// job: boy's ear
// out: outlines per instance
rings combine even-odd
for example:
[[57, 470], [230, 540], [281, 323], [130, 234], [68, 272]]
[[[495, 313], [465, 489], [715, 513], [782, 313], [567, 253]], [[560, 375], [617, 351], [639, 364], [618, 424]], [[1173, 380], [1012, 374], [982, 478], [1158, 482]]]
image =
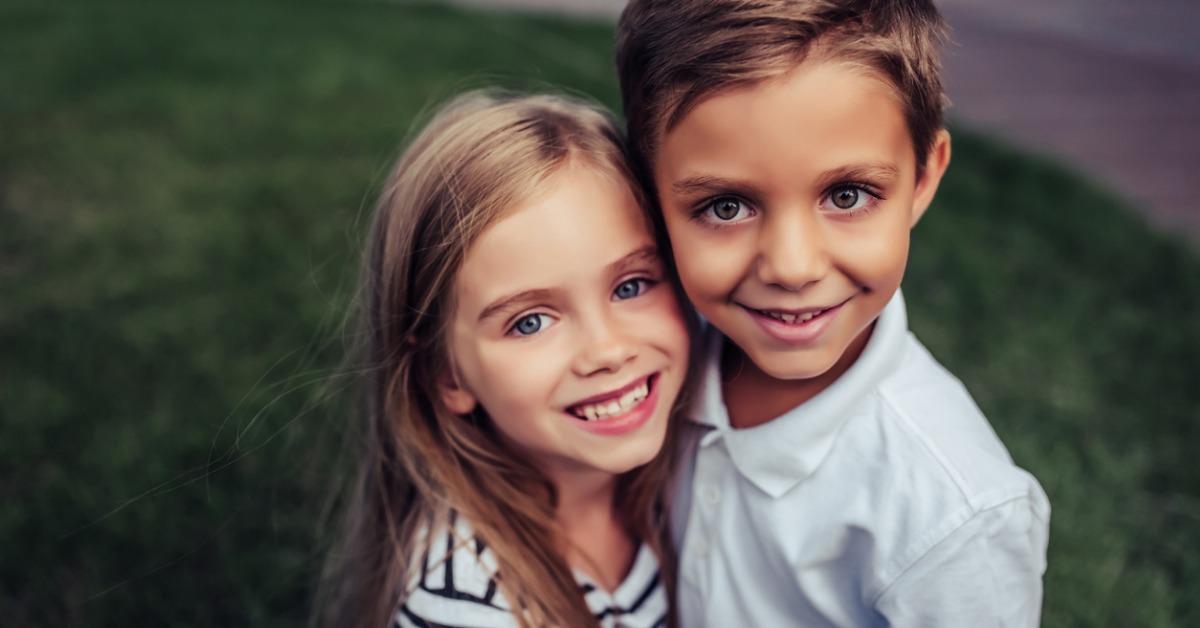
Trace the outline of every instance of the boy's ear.
[[476, 398], [466, 388], [462, 386], [456, 373], [451, 368], [438, 379], [438, 391], [445, 406], [453, 413], [459, 415], [467, 415], [473, 411], [477, 403]]
[[934, 198], [940, 182], [949, 164], [951, 156], [951, 142], [949, 132], [945, 129], [941, 129], [937, 134], [930, 150], [927, 156], [925, 166], [921, 176], [918, 180], [915, 189], [910, 228], [915, 226], [928, 208]]

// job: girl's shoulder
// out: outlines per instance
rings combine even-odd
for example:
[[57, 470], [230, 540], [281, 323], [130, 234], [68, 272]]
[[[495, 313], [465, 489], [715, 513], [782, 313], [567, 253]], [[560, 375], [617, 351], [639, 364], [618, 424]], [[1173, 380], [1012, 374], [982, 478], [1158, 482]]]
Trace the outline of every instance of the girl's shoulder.
[[[447, 521], [421, 530], [416, 546], [424, 551], [418, 562], [420, 566], [410, 578], [394, 616], [393, 627], [406, 628], [429, 627], [515, 628], [520, 625], [497, 585], [498, 565], [494, 554], [476, 534], [467, 520], [452, 513]], [[575, 573], [580, 592], [601, 628], [621, 626], [644, 628], [666, 626], [668, 601], [657, 558], [647, 545], [641, 545], [628, 575], [615, 591], [608, 591], [595, 585], [585, 574]]]
[[482, 540], [476, 537], [468, 521], [452, 514], [447, 522], [421, 530], [416, 546], [423, 552], [402, 596], [394, 620], [394, 625], [404, 628], [426, 626], [471, 626], [483, 628], [517, 627], [518, 623], [497, 584], [497, 564], [494, 555]]

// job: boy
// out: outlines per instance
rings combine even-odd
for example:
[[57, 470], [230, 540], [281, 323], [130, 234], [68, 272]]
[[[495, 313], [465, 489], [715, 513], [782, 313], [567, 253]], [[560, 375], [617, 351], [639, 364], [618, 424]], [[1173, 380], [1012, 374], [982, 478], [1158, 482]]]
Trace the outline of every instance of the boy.
[[907, 260], [910, 230], [928, 207], [950, 159], [949, 134], [943, 129], [938, 50], [946, 28], [931, 2], [914, 0], [632, 0], [619, 21], [617, 61], [630, 139], [647, 180], [653, 183], [682, 285], [708, 324], [696, 418], [710, 429], [700, 438], [675, 511], [680, 554], [678, 598], [683, 626], [1033, 626], [1039, 622], [1050, 504], [1034, 478], [1016, 466], [963, 387], [909, 334], [899, 286]]

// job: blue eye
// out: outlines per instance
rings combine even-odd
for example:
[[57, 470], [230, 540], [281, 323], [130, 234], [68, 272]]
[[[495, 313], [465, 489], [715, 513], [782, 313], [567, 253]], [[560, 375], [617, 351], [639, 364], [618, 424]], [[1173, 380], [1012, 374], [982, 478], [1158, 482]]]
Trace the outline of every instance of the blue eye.
[[516, 321], [511, 328], [509, 333], [521, 336], [529, 336], [537, 333], [543, 328], [544, 324], [543, 319], [548, 317], [544, 314], [537, 313], [523, 316]]
[[649, 288], [649, 281], [644, 278], [635, 278], [621, 282], [614, 290], [614, 295], [617, 300], [627, 300], [641, 295]]

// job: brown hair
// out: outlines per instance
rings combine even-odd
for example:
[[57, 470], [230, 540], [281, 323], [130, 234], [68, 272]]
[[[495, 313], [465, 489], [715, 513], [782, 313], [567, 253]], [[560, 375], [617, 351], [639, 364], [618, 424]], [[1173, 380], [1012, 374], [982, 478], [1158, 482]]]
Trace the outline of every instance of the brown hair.
[[[485, 229], [567, 163], [580, 160], [628, 183], [640, 201], [645, 201], [628, 168], [621, 135], [607, 113], [579, 101], [557, 96], [516, 96], [492, 92], [470, 92], [445, 105], [410, 144], [390, 174], [376, 209], [363, 274], [368, 371], [366, 428], [357, 441], [359, 469], [349, 498], [339, 546], [330, 554], [313, 618], [322, 626], [386, 626], [427, 548], [422, 531], [446, 521], [452, 511], [465, 518], [497, 557], [500, 588], [522, 625], [596, 626], [572, 572], [562, 555], [563, 537], [555, 523], [556, 490], [542, 473], [498, 438], [485, 413], [458, 417], [445, 408], [435, 384], [448, 367], [447, 329], [453, 282], [469, 247]], [[665, 582], [671, 587], [671, 548], [665, 532], [663, 490], [671, 465], [672, 447], [665, 447], [655, 460], [618, 478], [616, 505], [630, 530], [659, 554]], [[672, 442], [676, 424], [672, 419], [666, 438]]]
[[699, 101], [725, 90], [748, 86], [781, 75], [810, 56], [863, 65], [885, 78], [899, 94], [920, 170], [941, 127], [945, 102], [940, 76], [939, 49], [948, 29], [931, 0], [631, 0], [621, 15], [617, 33], [616, 61], [628, 131], [636, 155], [648, 173], [660, 141]]

